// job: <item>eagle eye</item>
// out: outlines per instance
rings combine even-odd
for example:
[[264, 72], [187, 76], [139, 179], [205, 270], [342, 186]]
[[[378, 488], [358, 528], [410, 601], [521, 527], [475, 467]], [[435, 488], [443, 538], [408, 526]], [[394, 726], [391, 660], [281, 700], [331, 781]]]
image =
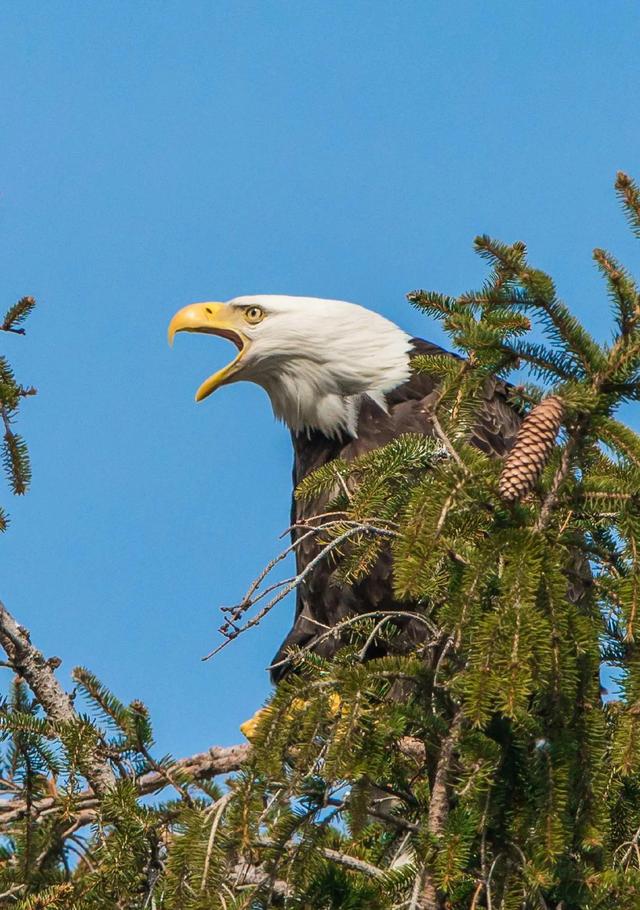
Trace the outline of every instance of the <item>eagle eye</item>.
[[263, 319], [265, 314], [261, 307], [253, 305], [247, 308], [244, 312], [244, 316], [246, 321], [251, 324], [254, 325], [258, 323]]

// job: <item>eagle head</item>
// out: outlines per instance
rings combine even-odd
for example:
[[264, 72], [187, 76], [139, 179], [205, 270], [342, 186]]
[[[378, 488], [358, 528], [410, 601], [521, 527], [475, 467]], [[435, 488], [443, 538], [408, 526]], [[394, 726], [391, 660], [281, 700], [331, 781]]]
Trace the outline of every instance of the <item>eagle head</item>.
[[169, 323], [168, 336], [171, 344], [176, 333], [181, 331], [207, 333], [225, 337], [236, 345], [238, 352], [231, 362], [204, 381], [196, 392], [196, 401], [201, 401], [221, 386], [241, 380], [251, 381], [263, 387], [270, 397], [275, 415], [286, 423], [294, 433], [318, 431], [329, 437], [356, 436], [359, 409], [363, 396], [370, 396], [381, 408], [386, 409], [385, 395], [408, 379], [410, 372], [409, 356], [412, 344], [410, 336], [384, 317], [359, 305], [342, 301], [274, 295], [236, 297], [226, 302], [195, 303], [178, 311]]

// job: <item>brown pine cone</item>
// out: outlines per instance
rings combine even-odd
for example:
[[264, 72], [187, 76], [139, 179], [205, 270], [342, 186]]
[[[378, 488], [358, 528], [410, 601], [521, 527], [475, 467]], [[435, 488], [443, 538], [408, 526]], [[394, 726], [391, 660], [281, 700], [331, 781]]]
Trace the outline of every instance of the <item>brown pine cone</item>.
[[499, 482], [499, 495], [507, 502], [516, 502], [530, 492], [543, 470], [552, 452], [564, 413], [564, 404], [558, 396], [550, 396], [539, 403], [525, 418], [519, 430], [513, 447], [507, 456]]

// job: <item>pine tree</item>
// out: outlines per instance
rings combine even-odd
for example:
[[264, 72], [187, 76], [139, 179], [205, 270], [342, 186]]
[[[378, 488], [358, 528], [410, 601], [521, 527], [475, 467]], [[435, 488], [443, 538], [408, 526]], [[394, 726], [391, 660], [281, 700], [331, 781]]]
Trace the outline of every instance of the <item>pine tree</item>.
[[[342, 580], [355, 581], [367, 573], [383, 547], [393, 551], [395, 592], [425, 636], [410, 654], [371, 658], [371, 646], [399, 635], [394, 616], [376, 613], [343, 621], [350, 642], [330, 662], [302, 649], [295, 656], [296, 670], [281, 682], [251, 728], [249, 744], [185, 759], [155, 758], [151, 720], [143, 704], [124, 705], [87, 670], [76, 669], [73, 699], [57, 684], [54, 669], [5, 610], [0, 611], [0, 641], [17, 678], [0, 714], [5, 737], [0, 822], [5, 839], [0, 855], [0, 906], [23, 908], [210, 910], [283, 907], [304, 910], [511, 910], [635, 910], [640, 904], [640, 657], [637, 644], [640, 589], [640, 437], [616, 416], [619, 405], [640, 400], [640, 296], [631, 276], [603, 249], [593, 253], [612, 305], [616, 332], [608, 345], [593, 339], [557, 295], [552, 279], [529, 263], [524, 243], [507, 245], [482, 235], [475, 244], [491, 271], [482, 289], [454, 297], [418, 290], [408, 297], [421, 312], [440, 321], [462, 358], [421, 357], [415, 367], [440, 378], [434, 410], [436, 441], [408, 435], [351, 463], [332, 463], [304, 480], [296, 495], [310, 498], [331, 489], [333, 517], [318, 530]], [[490, 377], [513, 378], [511, 401], [525, 416], [515, 449], [503, 464], [468, 444]], [[227, 642], [252, 625], [292, 586], [286, 582], [254, 618], [238, 625], [248, 608], [275, 589], [266, 570], [243, 602], [227, 614]], [[615, 185], [632, 230], [640, 237], [640, 189], [621, 173]], [[600, 675], [604, 663], [615, 680], [615, 697], [602, 698]], [[221, 787], [211, 778], [234, 771]], [[545, 343], [528, 338], [541, 327]]]
[[[26, 493], [31, 479], [31, 471], [26, 442], [14, 432], [13, 424], [18, 414], [19, 406], [23, 398], [36, 394], [35, 388], [22, 386], [16, 381], [14, 373], [6, 357], [0, 355], [0, 410], [3, 426], [2, 459], [7, 480], [13, 493], [19, 495]], [[33, 297], [23, 297], [8, 309], [0, 326], [0, 331], [7, 333], [24, 334], [26, 330], [21, 326], [36, 305]], [[6, 530], [8, 520], [5, 512], [0, 507], [0, 531]]]

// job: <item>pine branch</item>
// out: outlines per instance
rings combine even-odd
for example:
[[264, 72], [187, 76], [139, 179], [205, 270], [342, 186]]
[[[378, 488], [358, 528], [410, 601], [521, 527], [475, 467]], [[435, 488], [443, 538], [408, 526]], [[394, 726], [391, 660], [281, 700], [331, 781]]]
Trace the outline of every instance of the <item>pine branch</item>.
[[[14, 495], [22, 495], [26, 492], [31, 480], [31, 468], [27, 446], [22, 437], [14, 433], [11, 425], [20, 403], [23, 398], [36, 394], [34, 387], [26, 387], [17, 383], [11, 366], [5, 356], [0, 356], [0, 414], [4, 428], [2, 447], [2, 459], [6, 477]], [[17, 334], [26, 334], [21, 325], [35, 306], [35, 300], [31, 297], [25, 297], [9, 308], [0, 326], [0, 331]], [[4, 511], [0, 509], [0, 531], [5, 531], [7, 524], [7, 520]]]
[[[229, 774], [239, 770], [250, 756], [251, 748], [250, 744], [240, 744], [232, 746], [213, 746], [204, 752], [185, 757], [174, 762], [167, 770], [173, 777], [180, 777], [195, 782], [207, 781], [217, 776]], [[93, 788], [79, 793], [74, 800], [75, 815], [82, 825], [88, 824], [95, 820], [101, 801]], [[161, 791], [169, 785], [166, 772], [153, 770], [141, 776], [131, 778], [138, 796], [147, 796]], [[22, 799], [0, 801], [0, 831], [6, 832], [11, 829], [11, 825], [25, 817], [27, 810], [26, 802]], [[32, 803], [31, 810], [35, 818], [44, 820], [52, 815], [69, 812], [67, 800], [60, 797], [47, 796]]]
[[594, 259], [607, 281], [617, 316], [617, 320], [622, 336], [629, 337], [637, 325], [640, 318], [640, 301], [637, 289], [634, 282], [623, 268], [607, 253], [603, 249], [596, 248], [593, 253]]
[[13, 433], [9, 411], [5, 406], [1, 406], [0, 411], [4, 425], [3, 464], [14, 494], [23, 495], [27, 491], [31, 478], [31, 467], [26, 443], [21, 437]]
[[[40, 703], [46, 715], [53, 724], [60, 727], [73, 727], [81, 724], [81, 719], [75, 711], [69, 697], [55, 677], [51, 664], [31, 642], [29, 632], [17, 623], [4, 605], [0, 602], [0, 644], [4, 649], [13, 668], [27, 683]], [[88, 750], [85, 759], [85, 771], [87, 779], [96, 794], [103, 794], [114, 786], [115, 778], [108, 762], [97, 745]]]
[[8, 310], [0, 327], [1, 331], [9, 332], [17, 334], [25, 334], [25, 329], [20, 327], [35, 307], [36, 303], [33, 297], [28, 296], [22, 298]]
[[640, 190], [635, 182], [624, 172], [620, 171], [617, 175], [615, 186], [616, 191], [622, 203], [631, 228], [636, 236], [640, 238]]

